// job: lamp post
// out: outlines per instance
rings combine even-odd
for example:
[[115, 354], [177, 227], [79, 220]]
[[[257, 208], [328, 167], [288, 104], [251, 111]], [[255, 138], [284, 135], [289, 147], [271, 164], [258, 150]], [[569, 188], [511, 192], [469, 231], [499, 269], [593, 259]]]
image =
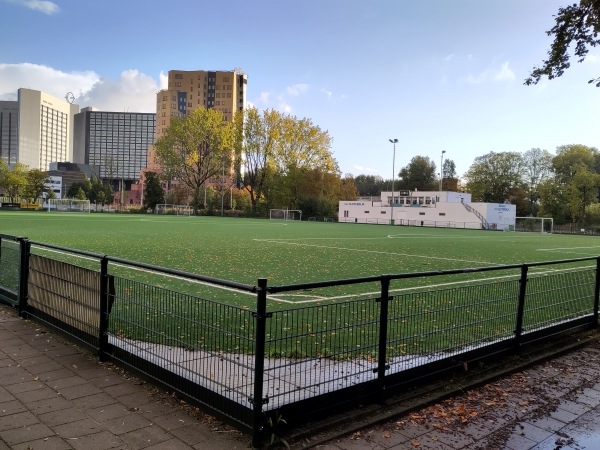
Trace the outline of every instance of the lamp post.
[[441, 154], [440, 173], [439, 190], [441, 193], [442, 189], [443, 171], [443, 159], [444, 155], [446, 152], [444, 149]]
[[393, 211], [394, 205], [394, 195], [395, 173], [395, 146], [397, 142], [398, 144], [398, 139], [389, 139], [389, 140], [393, 145], [393, 161], [392, 168], [393, 172], [392, 181], [392, 186], [391, 207], [391, 214], [390, 225], [394, 225]]

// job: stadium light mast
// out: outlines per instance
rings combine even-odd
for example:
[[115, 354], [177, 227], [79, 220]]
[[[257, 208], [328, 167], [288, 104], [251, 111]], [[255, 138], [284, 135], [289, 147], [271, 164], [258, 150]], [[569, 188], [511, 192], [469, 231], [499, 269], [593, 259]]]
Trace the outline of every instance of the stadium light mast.
[[393, 172], [392, 181], [392, 186], [391, 207], [391, 212], [390, 225], [394, 225], [393, 211], [394, 205], [394, 195], [395, 173], [395, 147], [397, 142], [398, 144], [398, 139], [393, 138], [395, 139], [389, 139], [389, 140], [393, 145], [393, 161], [392, 168]]
[[442, 189], [443, 171], [443, 160], [444, 154], [447, 152], [444, 150], [443, 149], [441, 154], [440, 173], [440, 177], [439, 186], [440, 196], [441, 194]]

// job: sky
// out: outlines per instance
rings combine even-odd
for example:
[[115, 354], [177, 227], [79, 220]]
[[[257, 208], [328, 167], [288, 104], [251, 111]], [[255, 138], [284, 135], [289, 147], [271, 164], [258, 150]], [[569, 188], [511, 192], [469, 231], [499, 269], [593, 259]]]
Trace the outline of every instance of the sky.
[[[563, 77], [531, 86], [522, 84], [532, 69], [545, 59], [552, 39], [545, 33], [554, 25], [553, 15], [574, 0], [230, 0], [226, 3], [192, 0], [161, 2], [154, 0], [0, 0], [0, 100], [16, 100], [19, 87], [40, 90], [62, 99], [70, 91], [80, 107], [91, 106], [108, 111], [155, 112], [156, 92], [165, 87], [168, 70], [232, 70], [239, 67], [248, 75], [248, 103], [260, 110], [273, 109], [310, 120], [333, 137], [331, 150], [343, 174], [379, 175], [388, 180], [417, 155], [431, 158], [439, 171], [442, 156], [455, 162], [458, 177], [463, 175], [478, 157], [492, 152], [523, 152], [536, 147], [555, 153], [558, 145], [579, 144], [600, 148], [600, 89], [586, 82], [600, 75], [600, 49], [592, 50], [584, 63], [573, 63]], [[398, 139], [395, 149], [388, 139]]]

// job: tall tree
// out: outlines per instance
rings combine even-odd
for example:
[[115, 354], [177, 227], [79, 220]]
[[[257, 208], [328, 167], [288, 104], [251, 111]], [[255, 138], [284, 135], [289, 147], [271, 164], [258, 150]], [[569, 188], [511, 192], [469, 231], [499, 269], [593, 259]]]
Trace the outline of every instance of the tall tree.
[[144, 209], [149, 209], [154, 211], [156, 205], [164, 203], [164, 192], [161, 185], [158, 175], [154, 172], [149, 171], [144, 174], [145, 178], [144, 189]]
[[366, 175], [362, 174], [354, 177], [354, 182], [360, 196], [379, 196], [382, 191], [386, 190], [386, 186], [385, 181], [381, 176], [375, 175]]
[[4, 173], [2, 177], [2, 186], [12, 202], [20, 200], [24, 192], [27, 182], [26, 174], [28, 169], [27, 166], [21, 163], [17, 163], [13, 165], [12, 169], [8, 169], [8, 165], [3, 169]]
[[528, 214], [535, 216], [537, 211], [537, 204], [539, 197], [539, 184], [552, 176], [552, 156], [548, 151], [537, 148], [532, 148], [523, 154], [525, 188], [529, 202], [529, 210]]
[[231, 167], [233, 160], [234, 131], [232, 122], [225, 122], [220, 110], [197, 108], [185, 117], [174, 118], [171, 122], [164, 135], [156, 141], [155, 145], [157, 158], [160, 164], [173, 171], [177, 179], [188, 187], [192, 193], [195, 209], [201, 202], [201, 196], [202, 188], [207, 180], [220, 174], [223, 167]]
[[272, 177], [274, 170], [274, 160], [277, 147], [281, 138], [281, 123], [284, 115], [274, 110], [265, 110], [262, 114], [255, 108], [250, 108], [235, 116], [236, 132], [236, 153], [244, 172], [243, 185], [250, 195], [252, 211], [256, 213], [258, 204], [268, 188], [267, 184]]
[[511, 198], [512, 194], [516, 188], [522, 188], [523, 184], [523, 157], [521, 153], [515, 152], [509, 152], [499, 153], [491, 152], [483, 156], [477, 157], [465, 175], [467, 182], [467, 190], [472, 193], [473, 201], [492, 202], [503, 203]]
[[[523, 84], [529, 85], [537, 84], [543, 76], [553, 79], [562, 76], [570, 66], [570, 59], [569, 48], [571, 44], [575, 43], [574, 55], [578, 62], [583, 62], [589, 53], [590, 48], [600, 45], [600, 0], [580, 0], [579, 4], [574, 4], [564, 7], [560, 7], [556, 16], [554, 27], [545, 33], [554, 38], [548, 53], [548, 59], [543, 61], [541, 67], [535, 67]], [[594, 83], [600, 88], [600, 77], [588, 81], [588, 83]]]
[[586, 227], [586, 212], [588, 207], [593, 203], [598, 201], [598, 188], [600, 185], [600, 175], [590, 170], [586, 165], [578, 164], [574, 169], [574, 173], [573, 178], [568, 186], [568, 204], [573, 218], [578, 221], [580, 227]]
[[24, 189], [24, 196], [29, 200], [31, 200], [35, 203], [37, 200], [42, 198], [43, 193], [46, 189], [46, 182], [48, 181], [48, 177], [47, 173], [38, 169], [32, 169], [27, 171], [25, 175], [27, 183]]
[[402, 168], [399, 173], [400, 181], [398, 184], [401, 189], [426, 191], [437, 190], [437, 185], [436, 166], [431, 158], [422, 156], [414, 156], [406, 167]]
[[596, 171], [596, 158], [598, 154], [598, 150], [593, 147], [588, 147], [584, 145], [577, 144], [575, 145], [569, 145], [561, 146], [557, 148], [556, 156], [552, 160], [552, 166], [558, 181], [567, 184], [571, 182], [579, 166], [584, 166], [591, 171]]

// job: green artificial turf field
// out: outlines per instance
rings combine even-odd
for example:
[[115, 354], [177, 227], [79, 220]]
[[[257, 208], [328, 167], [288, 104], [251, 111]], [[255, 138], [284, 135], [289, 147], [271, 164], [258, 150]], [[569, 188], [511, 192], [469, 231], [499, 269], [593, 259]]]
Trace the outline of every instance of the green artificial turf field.
[[[32, 240], [88, 251], [253, 285], [262, 277], [268, 278], [270, 285], [278, 285], [378, 275], [472, 268], [595, 256], [600, 254], [600, 241], [597, 237], [549, 234], [411, 227], [392, 227], [384, 225], [346, 224], [313, 222], [275, 221], [252, 219], [155, 215], [0, 212], [0, 233], [26, 237]], [[329, 291], [328, 297], [377, 291], [378, 287], [374, 284], [370, 286], [362, 285]], [[277, 296], [284, 302], [310, 302], [323, 299], [315, 292]], [[432, 284], [433, 279], [394, 281], [394, 287]], [[475, 276], [496, 276], [501, 274], [494, 272]], [[436, 283], [449, 280], [436, 277]]]

